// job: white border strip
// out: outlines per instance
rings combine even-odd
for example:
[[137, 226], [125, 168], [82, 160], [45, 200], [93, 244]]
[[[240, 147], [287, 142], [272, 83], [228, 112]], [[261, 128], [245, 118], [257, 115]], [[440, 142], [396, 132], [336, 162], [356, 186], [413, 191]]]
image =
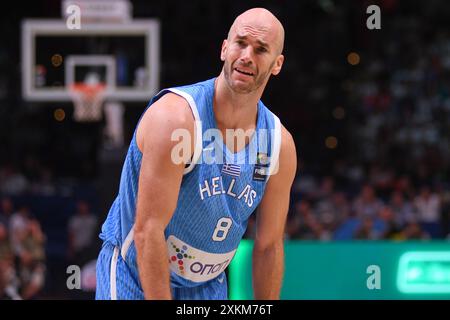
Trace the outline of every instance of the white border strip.
[[192, 96], [184, 92], [177, 89], [170, 88], [168, 90], [186, 99], [194, 115], [195, 121], [195, 131], [194, 129], [195, 141], [193, 159], [188, 167], [184, 169], [184, 175], [192, 171], [195, 165], [201, 156], [203, 144], [202, 141], [202, 125], [196, 104]]
[[118, 247], [114, 247], [113, 256], [112, 255], [110, 274], [110, 296], [111, 300], [117, 300], [117, 296], [116, 279], [116, 273], [118, 257], [119, 253], [119, 249]]
[[270, 176], [278, 172], [279, 164], [279, 157], [281, 145], [281, 123], [279, 119], [276, 115], [272, 113], [272, 114], [274, 118], [274, 138], [272, 142], [272, 147], [270, 161], [269, 171], [269, 175], [267, 181], [270, 177]]
[[125, 239], [122, 246], [121, 251], [121, 255], [124, 261], [126, 261], [126, 255], [133, 240], [134, 236], [134, 223], [131, 229]]

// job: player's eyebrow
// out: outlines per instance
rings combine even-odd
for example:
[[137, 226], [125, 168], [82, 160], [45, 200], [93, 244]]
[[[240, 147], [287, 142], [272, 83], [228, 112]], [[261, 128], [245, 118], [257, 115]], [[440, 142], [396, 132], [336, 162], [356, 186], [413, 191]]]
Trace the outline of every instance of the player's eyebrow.
[[[269, 44], [259, 39], [257, 39], [256, 42], [261, 46], [267, 49], [269, 49]], [[237, 38], [237, 39], [242, 40], [247, 40], [247, 36], [245, 35], [239, 35], [238, 33]]]

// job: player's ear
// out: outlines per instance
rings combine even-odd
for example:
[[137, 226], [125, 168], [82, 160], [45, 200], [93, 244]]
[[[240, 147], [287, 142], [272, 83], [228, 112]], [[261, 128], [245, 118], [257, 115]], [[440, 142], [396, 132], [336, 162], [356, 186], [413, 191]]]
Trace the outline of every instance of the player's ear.
[[221, 53], [220, 57], [221, 61], [225, 61], [226, 52], [227, 46], [227, 39], [224, 39], [222, 44]]
[[281, 70], [284, 60], [284, 56], [280, 54], [281, 55], [278, 55], [275, 61], [274, 66], [272, 69], [272, 75], [276, 75], [275, 76], [279, 74]]
[[280, 54], [276, 59], [274, 66], [272, 69], [272, 75], [278, 75], [280, 73], [284, 60], [284, 56]]

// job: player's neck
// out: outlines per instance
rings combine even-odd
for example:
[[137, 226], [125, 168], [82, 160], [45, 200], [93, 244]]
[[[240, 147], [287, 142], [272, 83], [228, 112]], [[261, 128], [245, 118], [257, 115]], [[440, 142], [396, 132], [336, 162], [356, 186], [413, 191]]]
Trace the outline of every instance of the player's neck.
[[262, 95], [258, 92], [247, 94], [239, 94], [232, 91], [228, 86], [222, 72], [215, 81], [214, 105], [213, 107], [217, 124], [220, 129], [235, 129], [239, 128], [243, 129], [247, 129], [256, 125], [257, 113], [257, 105]]

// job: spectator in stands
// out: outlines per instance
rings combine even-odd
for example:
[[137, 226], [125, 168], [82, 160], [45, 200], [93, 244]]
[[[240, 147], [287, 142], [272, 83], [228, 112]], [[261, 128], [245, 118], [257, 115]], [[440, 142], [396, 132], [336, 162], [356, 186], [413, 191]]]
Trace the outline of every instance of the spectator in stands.
[[20, 300], [21, 298], [17, 292], [18, 284], [18, 280], [15, 271], [14, 267], [13, 258], [0, 257], [0, 300]]
[[366, 215], [358, 218], [359, 222], [356, 227], [354, 238], [356, 239], [377, 240], [390, 238], [395, 236], [395, 235], [399, 230], [394, 220], [394, 215], [392, 210], [388, 205], [383, 205], [380, 209], [375, 217], [373, 217]]
[[56, 191], [56, 187], [51, 169], [47, 168], [42, 168], [40, 171], [40, 176], [38, 181], [36, 182], [35, 187], [35, 192], [43, 196], [51, 196], [55, 195]]
[[317, 218], [314, 214], [312, 210], [310, 202], [306, 200], [300, 200], [295, 203], [294, 216], [289, 219], [287, 227], [287, 233], [290, 239], [296, 239], [317, 240], [322, 238], [323, 227], [320, 224]]
[[8, 236], [8, 231], [5, 225], [1, 223], [0, 224], [0, 260], [8, 260], [13, 258], [13, 254]]
[[28, 182], [24, 175], [13, 166], [11, 165], [7, 165], [0, 169], [0, 190], [3, 194], [12, 195], [18, 195], [23, 194], [27, 190], [28, 186]]
[[389, 206], [385, 204], [379, 212], [376, 220], [379, 226], [380, 239], [395, 239], [398, 235], [401, 230], [400, 226], [395, 219], [395, 215], [393, 209]]
[[68, 224], [69, 242], [68, 255], [70, 260], [78, 264], [85, 263], [87, 259], [91, 258], [89, 255], [94, 243], [94, 238], [97, 233], [98, 221], [97, 216], [91, 212], [89, 204], [85, 201], [78, 201], [76, 214], [71, 217]]
[[413, 188], [411, 183], [411, 179], [407, 176], [405, 175], [401, 175], [403, 176], [398, 177], [395, 182], [394, 185], [394, 189], [402, 194], [408, 199], [413, 199], [415, 192]]
[[14, 265], [14, 255], [10, 243], [7, 226], [0, 222], [0, 300], [20, 299], [17, 292], [18, 280], [16, 276]]
[[361, 221], [356, 230], [354, 235], [354, 239], [361, 240], [375, 240], [380, 239], [380, 237], [379, 233], [375, 231], [374, 224], [374, 218], [370, 216], [366, 215], [367, 216], [364, 216], [360, 219]]
[[372, 186], [366, 183], [363, 187], [359, 196], [355, 199], [353, 204], [353, 208], [356, 213], [357, 217], [363, 217], [367, 216], [373, 218], [375, 218], [377, 214], [384, 204], [376, 197], [375, 192]]
[[6, 226], [9, 226], [9, 221], [13, 213], [14, 208], [12, 200], [8, 197], [2, 197], [0, 201], [0, 223], [2, 223]]
[[333, 177], [327, 176], [322, 179], [320, 186], [316, 191], [314, 195], [314, 197], [316, 201], [325, 200], [331, 198], [332, 195], [334, 191], [334, 181]]
[[21, 241], [22, 242], [21, 249], [19, 256], [19, 273], [18, 271], [20, 282], [20, 294], [23, 299], [33, 299], [37, 298], [45, 283], [45, 245], [45, 237], [37, 220], [31, 219], [27, 225], [27, 229], [25, 235]]
[[389, 204], [393, 211], [395, 221], [399, 226], [403, 226], [412, 221], [416, 219], [415, 214], [413, 207], [410, 202], [405, 199], [402, 192], [398, 191], [393, 191], [390, 200]]
[[12, 215], [9, 224], [9, 230], [11, 243], [14, 254], [18, 256], [20, 255], [22, 248], [22, 241], [25, 237], [28, 229], [28, 225], [30, 217], [30, 208], [26, 205], [20, 205], [19, 210]]
[[333, 231], [348, 218], [350, 210], [349, 204], [346, 196], [344, 192], [339, 191], [332, 193], [329, 197], [319, 201], [315, 207], [315, 211], [319, 219], [323, 224], [327, 226], [326, 229], [331, 232]]
[[378, 195], [382, 197], [389, 194], [393, 186], [394, 180], [394, 173], [392, 168], [385, 168], [375, 164], [370, 168], [369, 176], [368, 179], [370, 184], [377, 190]]
[[427, 240], [431, 238], [429, 234], [421, 228], [421, 225], [416, 221], [411, 221], [405, 226], [400, 234], [397, 238], [399, 240]]
[[428, 233], [429, 233], [432, 238], [436, 238], [440, 236], [440, 226], [441, 204], [441, 200], [438, 195], [432, 192], [429, 186], [426, 185], [420, 188], [420, 194], [415, 198], [414, 203], [418, 218], [422, 228]]

